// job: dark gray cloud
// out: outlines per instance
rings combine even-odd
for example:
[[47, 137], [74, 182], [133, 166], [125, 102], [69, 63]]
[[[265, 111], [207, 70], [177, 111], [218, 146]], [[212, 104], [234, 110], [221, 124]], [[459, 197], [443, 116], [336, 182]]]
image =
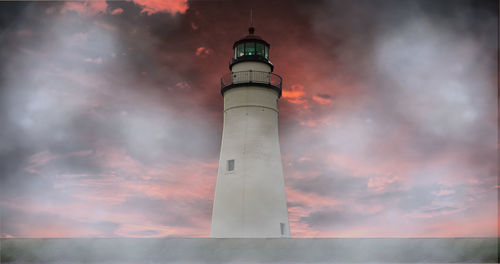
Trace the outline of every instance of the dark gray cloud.
[[[498, 3], [493, 1], [480, 3], [472, 1], [359, 1], [355, 2], [339, 1], [304, 2], [300, 11], [310, 18], [312, 28], [318, 38], [316, 48], [322, 52], [316, 69], [323, 78], [312, 80], [305, 76], [303, 83], [306, 93], [311, 90], [319, 94], [333, 94], [333, 104], [325, 106], [309, 103], [297, 115], [295, 121], [306, 119], [313, 121], [325, 120], [312, 128], [295, 126], [290, 118], [285, 125], [287, 130], [284, 134], [288, 140], [301, 143], [296, 145], [283, 144], [290, 163], [286, 170], [289, 175], [298, 175], [287, 182], [295, 189], [328, 197], [348, 197], [345, 193], [357, 195], [350, 205], [363, 204], [373, 208], [382, 206], [387, 215], [408, 215], [416, 212], [427, 217], [432, 213], [436, 222], [436, 213], [467, 211], [472, 204], [468, 201], [485, 199], [494, 208], [496, 168], [497, 111]], [[347, 217], [353, 212], [322, 208], [310, 212], [307, 221], [312, 225], [338, 224], [348, 221], [339, 216]], [[381, 180], [383, 187], [380, 191], [361, 194], [353, 191], [377, 178], [390, 179], [396, 176], [396, 180], [389, 185]], [[372, 172], [363, 171], [357, 184], [345, 180], [358, 168], [372, 168]], [[333, 154], [340, 158], [348, 158], [351, 164], [331, 164], [332, 158], [327, 154]], [[337, 167], [340, 172], [328, 174], [306, 174], [312, 170], [328, 171], [332, 167]], [[298, 162], [301, 157], [313, 158], [314, 166], [310, 161]], [[425, 230], [423, 226], [415, 226], [416, 230]], [[385, 174], [379, 171], [390, 167]]]
[[[344, 67], [336, 71], [332, 71], [332, 75], [348, 73], [360, 77], [357, 81], [366, 98], [359, 101], [363, 105], [357, 113], [348, 108], [336, 111], [350, 111], [351, 116], [370, 120], [370, 125], [361, 125], [355, 129], [366, 129], [363, 135], [379, 139], [393, 131], [409, 133], [409, 139], [398, 149], [399, 155], [423, 157], [433, 157], [447, 151], [463, 150], [481, 152], [490, 150], [493, 145], [486, 146], [495, 137], [496, 125], [494, 120], [496, 100], [496, 73], [497, 35], [492, 33], [497, 26], [495, 4], [475, 5], [468, 1], [432, 3], [428, 1], [366, 1], [361, 5], [339, 1], [328, 1], [327, 8], [313, 9], [316, 16], [313, 24], [317, 32], [332, 37], [324, 39], [338, 38], [339, 42], [332, 51]], [[376, 148], [384, 149], [376, 144], [368, 150], [373, 154]], [[378, 140], [382, 145], [388, 142]]]

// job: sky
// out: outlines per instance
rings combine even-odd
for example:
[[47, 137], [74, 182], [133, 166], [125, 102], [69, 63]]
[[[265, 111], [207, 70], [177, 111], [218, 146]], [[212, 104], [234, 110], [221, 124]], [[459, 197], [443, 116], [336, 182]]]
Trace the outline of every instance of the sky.
[[222, 129], [223, 98], [220, 93], [220, 78], [229, 71], [233, 42], [247, 34], [252, 7], [255, 32], [271, 44], [270, 59], [275, 66], [274, 72], [283, 77], [283, 95], [279, 101], [279, 132], [291, 233], [292, 237], [487, 237], [498, 235], [498, 6], [498, 1], [399, 1], [393, 0], [325, 1], [237, 1], [135, 0], [131, 1], [21, 2], [0, 2], [0, 237], [209, 237]]

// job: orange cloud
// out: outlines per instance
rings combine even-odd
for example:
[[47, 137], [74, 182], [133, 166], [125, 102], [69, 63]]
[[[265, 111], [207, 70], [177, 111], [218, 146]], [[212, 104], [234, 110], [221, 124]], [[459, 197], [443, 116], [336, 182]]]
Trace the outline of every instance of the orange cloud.
[[303, 104], [307, 101], [304, 98], [305, 93], [304, 90], [304, 86], [299, 84], [293, 84], [295, 85], [291, 85], [291, 89], [289, 90], [284, 89], [282, 92], [282, 97], [286, 99], [289, 102], [295, 104]]
[[197, 48], [196, 53], [197, 56], [205, 57], [211, 54], [212, 54], [213, 50], [206, 47], [202, 47], [204, 46]]
[[162, 0], [132, 0], [143, 8], [142, 12], [147, 14], [160, 13], [169, 13], [174, 14], [179, 13], [184, 14], [188, 8], [187, 0], [166, 0], [168, 1]]
[[[184, 14], [189, 7], [186, 0], [132, 0], [134, 2], [142, 7], [142, 13], [150, 14], [159, 13], [169, 13], [174, 14], [179, 13]], [[101, 0], [91, 1], [86, 0], [84, 1], [75, 1], [65, 2], [62, 11], [64, 13], [68, 11], [74, 11], [82, 15], [93, 16], [98, 14], [107, 12], [107, 5], [106, 1], [99, 1]], [[117, 15], [123, 12], [123, 8], [117, 8], [111, 11], [111, 15]], [[46, 12], [52, 12], [51, 10]]]

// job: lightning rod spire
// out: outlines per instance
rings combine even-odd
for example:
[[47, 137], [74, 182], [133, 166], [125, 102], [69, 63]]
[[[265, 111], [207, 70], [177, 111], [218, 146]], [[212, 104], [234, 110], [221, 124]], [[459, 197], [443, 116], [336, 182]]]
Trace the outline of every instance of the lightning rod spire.
[[251, 7], [250, 12], [250, 21], [249, 34], [254, 34], [253, 19], [253, 10]]

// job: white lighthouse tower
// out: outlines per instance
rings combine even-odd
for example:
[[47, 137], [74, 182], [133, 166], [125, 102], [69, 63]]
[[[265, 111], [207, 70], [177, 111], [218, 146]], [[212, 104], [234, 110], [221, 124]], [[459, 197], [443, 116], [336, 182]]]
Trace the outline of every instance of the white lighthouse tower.
[[211, 237], [221, 238], [238, 237], [242, 238], [251, 237], [290, 237], [288, 215], [278, 133], [278, 100], [281, 95], [282, 78], [272, 73], [274, 66], [269, 60], [269, 44], [254, 33], [254, 27], [249, 27], [249, 35], [235, 42], [233, 46], [234, 56], [229, 67], [231, 72], [221, 78], [221, 92], [224, 98], [224, 123], [218, 172], [212, 218]]

